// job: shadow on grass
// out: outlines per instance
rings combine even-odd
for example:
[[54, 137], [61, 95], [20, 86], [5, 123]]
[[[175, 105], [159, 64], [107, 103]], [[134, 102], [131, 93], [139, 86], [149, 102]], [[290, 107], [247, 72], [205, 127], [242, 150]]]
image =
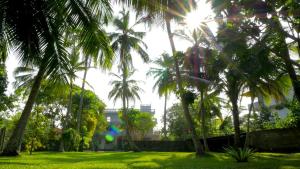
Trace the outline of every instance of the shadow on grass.
[[[280, 154], [258, 153], [247, 163], [238, 163], [224, 154], [220, 153], [209, 153], [203, 157], [197, 158], [192, 153], [171, 153], [139, 152], [140, 153], [124, 152], [112, 153], [108, 152], [94, 153], [90, 152], [82, 153], [75, 153], [39, 153], [31, 156], [27, 156], [20, 158], [0, 158], [0, 165], [24, 165], [28, 166], [30, 165], [34, 166], [39, 162], [46, 164], [62, 164], [65, 166], [72, 166], [77, 164], [75, 163], [86, 164], [94, 164], [100, 168], [104, 164], [123, 164], [129, 168], [136, 169], [157, 168], [166, 169], [164, 168], [185, 169], [220, 169], [218, 168], [227, 169], [241, 169], [239, 168], [248, 169], [281, 169], [285, 167], [289, 167], [293, 169], [300, 168], [300, 154]], [[95, 167], [90, 166], [90, 169]], [[89, 166], [85, 167], [89, 169]]]
[[4, 162], [0, 161], [0, 166], [3, 165], [12, 165], [10, 164], [25, 166], [32, 166], [37, 164], [28, 163], [24, 162]]
[[[218, 154], [212, 153], [196, 159], [193, 155], [191, 155], [184, 157], [177, 157], [174, 155], [169, 158], [163, 160], [157, 159], [153, 159], [152, 162], [157, 164], [161, 169], [169, 168], [188, 169], [221, 169], [219, 168], [226, 169], [241, 169], [239, 168], [248, 169], [283, 169], [287, 168], [292, 169], [300, 169], [300, 155], [288, 155], [290, 154], [274, 155], [273, 154], [262, 156], [264, 157], [257, 156], [251, 159], [246, 163], [238, 163], [232, 159], [223, 154]], [[142, 169], [147, 166], [130, 166], [134, 169]]]

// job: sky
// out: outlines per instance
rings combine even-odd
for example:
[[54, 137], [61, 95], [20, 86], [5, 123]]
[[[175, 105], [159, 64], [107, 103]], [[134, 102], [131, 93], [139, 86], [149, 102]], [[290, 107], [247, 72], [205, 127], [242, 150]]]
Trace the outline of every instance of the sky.
[[[146, 74], [151, 67], [156, 67], [152, 64], [147, 64], [143, 63], [141, 59], [135, 54], [133, 56], [133, 64], [136, 71], [133, 77], [136, 80], [142, 81], [139, 86], [145, 91], [140, 94], [141, 101], [132, 102], [130, 106], [137, 108], [139, 108], [140, 104], [151, 104], [153, 110], [155, 108], [155, 117], [158, 123], [156, 127], [157, 130], [161, 128], [162, 124], [161, 120], [163, 115], [164, 99], [159, 97], [156, 90], [153, 92], [153, 86], [155, 81], [151, 77], [147, 77]], [[109, 83], [114, 78], [108, 72], [119, 73], [115, 65], [111, 71], [104, 72], [104, 71], [97, 69], [89, 69], [87, 76], [87, 82], [94, 88], [86, 87], [89, 89], [94, 91], [98, 96], [108, 106], [105, 108], [121, 108], [121, 103], [122, 102], [118, 101], [114, 104], [113, 100], [108, 99], [108, 94], [112, 87]], [[140, 26], [136, 29], [138, 30], [147, 32], [144, 41], [148, 47], [147, 51], [149, 55], [151, 60], [158, 58], [162, 53], [166, 52], [171, 54], [171, 50], [168, 37], [167, 32], [161, 25], [156, 25], [149, 29], [144, 26]], [[195, 26], [195, 23], [199, 23], [202, 21], [206, 22], [212, 31], [212, 32], [216, 32], [217, 28], [217, 24], [213, 21], [205, 19], [207, 17], [211, 18], [213, 15], [210, 5], [205, 3], [205, 1], [198, 1], [198, 6], [197, 10], [187, 15], [187, 21], [191, 27]], [[8, 91], [13, 91], [11, 84], [14, 80], [12, 73], [14, 69], [18, 66], [18, 62], [16, 54], [11, 50], [7, 62], [8, 78], [10, 83], [9, 86]], [[177, 50], [184, 51], [190, 46], [189, 42], [176, 38], [175, 39], [175, 43]], [[179, 102], [175, 96], [171, 95], [168, 99], [167, 108], [171, 107], [175, 103]], [[122, 7], [114, 5], [113, 7], [114, 11], [114, 15], [118, 13], [117, 11]], [[108, 25], [107, 31], [109, 32], [114, 31], [112, 27]], [[179, 26], [174, 24], [171, 26], [175, 29], [179, 29]], [[81, 81], [76, 79], [76, 84], [81, 86]], [[82, 72], [77, 75], [82, 77], [83, 73]], [[133, 24], [133, 18], [131, 18]]]

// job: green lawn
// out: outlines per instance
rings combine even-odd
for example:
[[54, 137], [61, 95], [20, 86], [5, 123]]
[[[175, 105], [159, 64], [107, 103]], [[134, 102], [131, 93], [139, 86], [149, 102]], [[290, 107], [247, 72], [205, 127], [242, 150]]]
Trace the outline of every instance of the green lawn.
[[69, 153], [35, 153], [31, 156], [25, 153], [24, 153], [19, 157], [0, 157], [0, 169], [25, 169], [29, 168], [38, 169], [43, 168], [48, 169], [59, 169], [63, 168], [68, 169], [83, 168], [87, 169], [106, 168], [117, 168], [122, 169], [131, 168], [136, 169], [159, 168], [165, 169], [169, 168], [180, 169], [249, 169], [293, 169], [300, 168], [300, 153], [296, 154], [282, 154], [258, 153], [247, 163], [238, 163], [221, 153], [212, 153], [201, 158], [196, 159], [192, 153], [154, 152], [133, 153], [129, 152], [120, 152], [116, 153], [106, 152], [97, 152], [99, 153], [89, 152], [80, 153], [74, 152]]

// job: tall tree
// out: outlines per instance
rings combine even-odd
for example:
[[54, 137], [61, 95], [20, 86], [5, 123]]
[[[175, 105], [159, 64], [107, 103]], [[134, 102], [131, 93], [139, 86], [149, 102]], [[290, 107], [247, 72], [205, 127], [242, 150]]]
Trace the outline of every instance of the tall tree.
[[195, 148], [196, 156], [201, 156], [204, 152], [201, 144], [198, 140], [198, 137], [195, 128], [191, 115], [189, 111], [189, 103], [185, 99], [185, 91], [183, 85], [182, 77], [180, 73], [179, 62], [177, 57], [177, 53], [173, 37], [173, 34], [171, 26], [171, 21], [178, 21], [184, 19], [184, 15], [188, 12], [194, 7], [196, 6], [196, 2], [193, 0], [185, 0], [181, 1], [177, 0], [171, 0], [159, 1], [161, 0], [149, 1], [143, 0], [139, 1], [123, 0], [119, 0], [119, 2], [124, 2], [132, 6], [139, 11], [147, 11], [150, 17], [163, 18], [163, 22], [165, 23], [167, 30], [174, 60], [174, 64], [176, 76], [176, 81], [180, 97], [184, 111], [184, 114], [190, 129], [192, 132], [192, 137], [193, 143]]
[[295, 95], [298, 101], [300, 101], [300, 83], [297, 77], [297, 72], [294, 66], [300, 67], [292, 58], [290, 54], [288, 41], [292, 41], [292, 45], [298, 43], [298, 53], [299, 51], [299, 17], [296, 12], [297, 7], [299, 7], [299, 3], [292, 1], [276, 1], [276, 2], [269, 0], [266, 1], [262, 0], [246, 1], [248, 0], [238, 1], [232, 1], [228, 0], [224, 1], [212, 0], [212, 6], [220, 17], [222, 17], [226, 20], [229, 20], [237, 22], [241, 21], [253, 23], [249, 28], [249, 24], [246, 28], [245, 26], [239, 27], [245, 31], [250, 30], [252, 31], [249, 37], [254, 41], [261, 41], [262, 39], [266, 39], [265, 43], [270, 50], [279, 58], [282, 59], [285, 70], [289, 75], [294, 89]]
[[[144, 17], [137, 18], [134, 24], [130, 26], [130, 15], [129, 11], [125, 11], [124, 8], [120, 13], [121, 16], [119, 18], [115, 18], [113, 22], [116, 29], [117, 30], [109, 35], [112, 41], [112, 47], [116, 54], [119, 54], [118, 58], [119, 62], [119, 68], [122, 72], [122, 84], [125, 85], [128, 78], [132, 74], [130, 70], [133, 65], [132, 60], [132, 52], [137, 53], [139, 57], [141, 57], [144, 62], [149, 62], [149, 57], [145, 50], [147, 46], [143, 41], [143, 37], [145, 36], [145, 32], [135, 31], [136, 26], [144, 22]], [[125, 120], [125, 124], [129, 122], [126, 122], [128, 103], [128, 98], [125, 93], [128, 92], [124, 86], [123, 89], [122, 99], [123, 107], [123, 116]], [[132, 141], [129, 131], [126, 131], [126, 135], [128, 141], [131, 149], [137, 151], [138, 149]], [[129, 125], [125, 125], [126, 129], [127, 130], [128, 126]]]
[[80, 42], [82, 43], [85, 53], [93, 53], [102, 49], [107, 55], [111, 55], [111, 51], [109, 47], [109, 42], [104, 33], [99, 27], [99, 20], [106, 20], [111, 8], [109, 2], [105, 1], [96, 2], [92, 1], [87, 2], [80, 0], [31, 1], [27, 0], [19, 1], [1, 1], [0, 13], [1, 23], [0, 34], [6, 36], [0, 36], [2, 40], [8, 41], [12, 48], [16, 48], [18, 52], [20, 59], [24, 65], [35, 65], [40, 68], [36, 76], [26, 104], [19, 121], [14, 130], [5, 148], [1, 155], [15, 156], [19, 154], [20, 147], [24, 133], [25, 128], [41, 84], [42, 79], [48, 76], [63, 74], [68, 69], [69, 65], [67, 56], [67, 52], [64, 48], [63, 43], [63, 36], [67, 28], [71, 29], [75, 28], [81, 30], [80, 35]]
[[156, 82], [154, 83], [153, 90], [158, 89], [158, 93], [160, 97], [164, 96], [165, 101], [164, 102], [164, 106], [163, 125], [163, 129], [164, 139], [168, 138], [167, 137], [167, 128], [166, 130], [167, 122], [167, 102], [168, 96], [176, 87], [176, 85], [173, 73], [172, 74], [172, 70], [174, 63], [174, 59], [166, 53], [163, 53], [161, 58], [159, 58], [153, 61], [153, 62], [157, 67], [150, 68], [150, 69], [147, 74], [149, 76], [153, 76], [154, 79], [156, 79]]
[[126, 137], [129, 144], [131, 150], [138, 151], [139, 151], [138, 147], [133, 143], [132, 138], [130, 134], [130, 128], [129, 121], [127, 113], [130, 100], [134, 101], [137, 99], [141, 100], [140, 99], [139, 92], [143, 91], [142, 90], [139, 86], [137, 81], [131, 79], [132, 74], [133, 76], [134, 71], [128, 72], [126, 70], [125, 75], [120, 76], [116, 74], [112, 74], [113, 76], [117, 78], [117, 80], [111, 81], [111, 86], [112, 84], [113, 88], [109, 93], [108, 97], [116, 102], [119, 99], [121, 99], [123, 104], [122, 115], [123, 118], [125, 123]]

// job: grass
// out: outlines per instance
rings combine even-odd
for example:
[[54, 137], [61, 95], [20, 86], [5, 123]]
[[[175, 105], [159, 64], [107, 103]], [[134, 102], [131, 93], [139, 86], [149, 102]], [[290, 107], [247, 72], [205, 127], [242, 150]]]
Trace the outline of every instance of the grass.
[[254, 157], [247, 163], [236, 163], [233, 159], [222, 153], [211, 153], [201, 158], [195, 158], [192, 153], [157, 152], [144, 152], [140, 153], [124, 152], [85, 152], [81, 153], [79, 152], [57, 153], [44, 152], [40, 153], [35, 153], [31, 156], [24, 152], [21, 157], [0, 157], [0, 169], [63, 169], [61, 168], [70, 169], [75, 169], [79, 168], [90, 169], [102, 168], [119, 169], [150, 169], [154, 168], [169, 169], [300, 169], [300, 153], [294, 154], [255, 153]]

